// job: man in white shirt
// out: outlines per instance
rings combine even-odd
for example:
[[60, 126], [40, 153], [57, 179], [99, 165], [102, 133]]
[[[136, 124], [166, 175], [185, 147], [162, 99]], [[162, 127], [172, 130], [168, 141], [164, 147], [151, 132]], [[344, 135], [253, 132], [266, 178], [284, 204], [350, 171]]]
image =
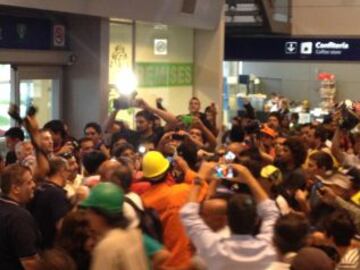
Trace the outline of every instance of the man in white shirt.
[[[276, 220], [279, 214], [278, 210], [274, 202], [269, 199], [267, 194], [260, 185], [247, 168], [241, 165], [233, 164], [232, 166], [238, 177], [233, 180], [245, 182], [249, 187], [254, 197], [247, 194], [237, 194], [232, 196], [228, 203], [227, 210], [228, 223], [231, 231], [231, 236], [228, 238], [221, 238], [218, 234], [213, 232], [204, 222], [199, 215], [199, 204], [195, 201], [203, 183], [204, 179], [199, 178], [194, 181], [194, 187], [190, 196], [189, 201], [180, 211], [180, 215], [185, 228], [197, 250], [198, 254], [206, 261], [209, 270], [247, 269], [248, 270], [262, 270], [269, 266], [271, 262], [276, 261], [276, 252], [272, 245], [273, 229]], [[208, 175], [214, 166], [205, 162], [200, 170], [200, 175]], [[255, 231], [259, 221], [258, 217], [262, 219], [260, 233], [254, 236]]]

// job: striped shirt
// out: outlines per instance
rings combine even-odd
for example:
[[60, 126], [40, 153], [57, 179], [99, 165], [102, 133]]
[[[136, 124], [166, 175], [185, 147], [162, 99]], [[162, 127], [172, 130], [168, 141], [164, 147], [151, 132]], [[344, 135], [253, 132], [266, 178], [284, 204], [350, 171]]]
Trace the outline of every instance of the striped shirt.
[[360, 250], [359, 248], [355, 248], [347, 251], [347, 252], [342, 258], [339, 264], [337, 265], [336, 270], [345, 270], [356, 269], [360, 269], [360, 262], [359, 264], [360, 256]]

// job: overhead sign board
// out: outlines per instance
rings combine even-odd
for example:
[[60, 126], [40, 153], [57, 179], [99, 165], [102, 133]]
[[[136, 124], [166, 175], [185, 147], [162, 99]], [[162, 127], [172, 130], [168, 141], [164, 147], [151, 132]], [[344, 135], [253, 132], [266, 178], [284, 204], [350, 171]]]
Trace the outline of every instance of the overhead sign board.
[[294, 38], [272, 37], [232, 37], [226, 38], [225, 45], [225, 60], [307, 60], [342, 61], [360, 61], [360, 39], [321, 38]]

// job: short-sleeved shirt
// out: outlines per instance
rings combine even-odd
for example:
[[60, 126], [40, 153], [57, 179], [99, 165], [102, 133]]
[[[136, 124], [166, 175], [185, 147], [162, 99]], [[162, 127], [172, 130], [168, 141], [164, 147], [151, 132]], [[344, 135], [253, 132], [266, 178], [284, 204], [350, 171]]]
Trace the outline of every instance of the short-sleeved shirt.
[[49, 182], [44, 182], [36, 189], [34, 197], [30, 205], [29, 204], [29, 209], [33, 216], [41, 232], [43, 241], [42, 248], [51, 248], [54, 242], [56, 234], [56, 226], [59, 220], [63, 218], [67, 213], [70, 209], [70, 204], [67, 198], [65, 190], [61, 187], [53, 183]]
[[13, 270], [22, 270], [23, 268], [21, 264], [20, 259], [34, 256], [37, 252], [37, 246], [39, 242], [39, 234], [34, 220], [30, 213], [24, 208], [20, 206], [15, 202], [7, 198], [0, 198], [0, 269]]

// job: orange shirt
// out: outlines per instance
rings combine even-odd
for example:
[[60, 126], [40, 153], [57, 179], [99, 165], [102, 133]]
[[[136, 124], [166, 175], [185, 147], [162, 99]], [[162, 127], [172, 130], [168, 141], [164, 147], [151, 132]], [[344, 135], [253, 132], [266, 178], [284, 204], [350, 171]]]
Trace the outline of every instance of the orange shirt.
[[[192, 256], [192, 250], [189, 239], [186, 234], [180, 219], [179, 212], [180, 208], [187, 202], [191, 188], [191, 185], [186, 183], [171, 185], [165, 182], [153, 185], [152, 185], [150, 189], [143, 193], [141, 197], [144, 203], [145, 207], [150, 207], [155, 209], [159, 214], [163, 227], [163, 238], [165, 247], [171, 252], [171, 256], [167, 264], [170, 266], [184, 266], [188, 264]], [[201, 194], [206, 194], [207, 185], [204, 185]], [[199, 196], [203, 198], [203, 195]]]

